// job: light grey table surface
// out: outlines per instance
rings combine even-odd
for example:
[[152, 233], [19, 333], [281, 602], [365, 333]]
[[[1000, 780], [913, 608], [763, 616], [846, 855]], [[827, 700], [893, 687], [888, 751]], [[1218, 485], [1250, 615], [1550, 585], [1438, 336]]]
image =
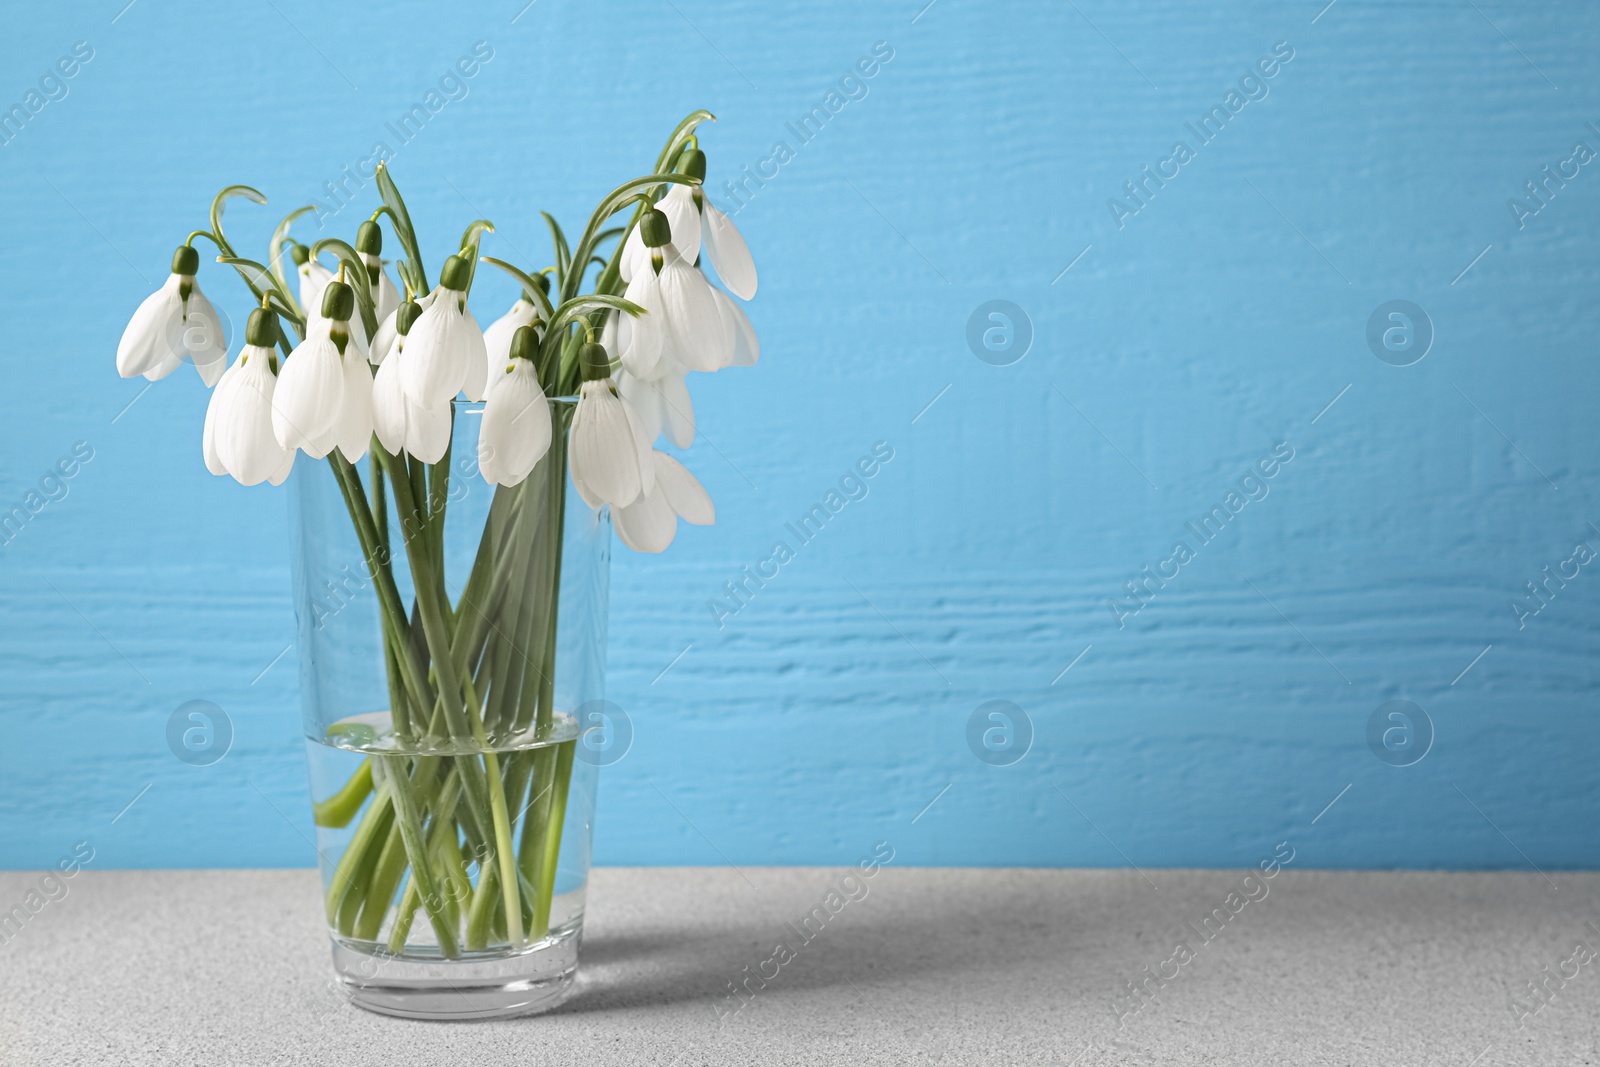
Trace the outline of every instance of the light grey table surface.
[[[83, 871], [0, 947], [0, 1063], [165, 1065], [812, 1064], [1122, 1064], [1555, 1065], [1600, 1063], [1600, 959], [1563, 968], [1578, 942], [1600, 950], [1600, 873], [1393, 873], [1282, 871], [1205, 943], [1192, 928], [1241, 886], [1241, 873], [1224, 871], [938, 870], [886, 867], [747, 1002], [728, 1001], [726, 985], [756, 971], [793, 922], [822, 902], [846, 872], [827, 869], [603, 869], [594, 871], [579, 988], [555, 1013], [519, 1020], [456, 1024], [410, 1022], [368, 1014], [344, 1003], [331, 983], [314, 871]], [[1145, 969], [1177, 973], [1133, 1014], [1127, 988]], [[38, 884], [39, 874], [0, 872], [0, 900], [7, 909]], [[1182, 938], [1194, 955], [1181, 965], [1164, 964]], [[1536, 1002], [1526, 987], [1538, 980], [1550, 991]]]

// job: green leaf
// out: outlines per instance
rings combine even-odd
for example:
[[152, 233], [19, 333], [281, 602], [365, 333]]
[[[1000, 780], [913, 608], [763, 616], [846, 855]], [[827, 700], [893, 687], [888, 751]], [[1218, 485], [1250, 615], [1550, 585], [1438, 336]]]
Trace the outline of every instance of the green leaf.
[[495, 233], [494, 225], [488, 220], [484, 219], [478, 219], [471, 223], [464, 232], [461, 240], [460, 247], [464, 251], [469, 248], [477, 249], [481, 242], [481, 237], [483, 232]]
[[305, 320], [296, 302], [289, 298], [280, 286], [276, 277], [262, 264], [246, 258], [226, 256], [217, 256], [217, 262], [234, 266], [254, 295], [258, 304], [264, 296], [274, 302], [274, 309], [298, 325], [303, 325]]
[[540, 211], [551, 232], [557, 275], [558, 288], [564, 280], [571, 261], [571, 252], [566, 238], [559, 224], [554, 217], [547, 212]]
[[679, 152], [700, 123], [704, 121], [717, 121], [713, 114], [703, 109], [699, 109], [687, 116], [672, 133], [658, 158], [655, 169], [658, 172], [664, 171], [676, 161]]
[[222, 189], [214, 198], [210, 210], [211, 232], [226, 255], [232, 256], [234, 251], [222, 232], [221, 219], [227, 200], [233, 197], [242, 196], [260, 205], [266, 205], [267, 197], [252, 187], [244, 185], [234, 185]]
[[380, 163], [376, 170], [375, 178], [382, 198], [389, 211], [395, 231], [411, 265], [411, 279], [415, 284], [416, 295], [425, 295], [429, 290], [420, 250], [410, 218], [404, 202], [387, 169], [386, 163]]
[[602, 308], [619, 310], [635, 317], [649, 313], [644, 308], [623, 298], [601, 294], [589, 294], [565, 300], [554, 315], [545, 336], [554, 337], [589, 311]]
[[538, 287], [532, 277], [515, 266], [490, 256], [482, 256], [481, 261], [497, 267], [515, 279], [522, 288], [527, 299], [541, 308], [543, 314], [548, 322], [553, 316], [553, 311], [547, 295]]

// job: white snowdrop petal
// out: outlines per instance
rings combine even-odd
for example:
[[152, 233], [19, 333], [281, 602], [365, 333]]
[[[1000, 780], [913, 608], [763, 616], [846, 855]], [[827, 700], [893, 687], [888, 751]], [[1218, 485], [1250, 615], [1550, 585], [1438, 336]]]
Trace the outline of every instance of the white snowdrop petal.
[[659, 391], [655, 382], [643, 380], [632, 375], [624, 367], [616, 377], [619, 394], [630, 406], [638, 417], [646, 437], [653, 443], [662, 433], [664, 416]]
[[157, 362], [148, 368], [143, 375], [148, 381], [155, 381], [160, 380], [168, 376], [182, 365], [183, 361], [182, 355], [175, 351], [164, 351], [158, 355]]
[[375, 316], [380, 321], [395, 311], [402, 301], [399, 293], [386, 268], [380, 266], [379, 276], [374, 296]]
[[335, 426], [343, 405], [344, 366], [336, 345], [322, 333], [307, 339], [294, 349], [284, 363], [275, 388], [272, 404], [272, 418], [275, 437], [284, 448], [301, 448], [314, 458], [321, 458], [332, 445], [326, 439]]
[[688, 266], [674, 251], [666, 255], [659, 277], [666, 351], [690, 370], [713, 371], [717, 369], [718, 351], [724, 336], [722, 320], [708, 284], [701, 273]]
[[396, 319], [397, 311], [392, 311], [386, 316], [381, 318], [369, 350], [369, 361], [376, 366], [381, 365], [389, 354], [398, 335]]
[[512, 485], [520, 483], [547, 452], [552, 438], [552, 426], [547, 400], [538, 382], [534, 366], [526, 360], [511, 360], [510, 368], [501, 372], [490, 386], [482, 420], [479, 444], [479, 466], [486, 479], [495, 484]]
[[757, 272], [747, 245], [742, 236], [731, 220], [706, 200], [704, 206], [702, 233], [707, 257], [723, 282], [733, 293], [745, 300], [752, 300], [757, 290]]
[[640, 229], [636, 225], [629, 233], [624, 243], [619, 266], [619, 273], [624, 283], [629, 283], [650, 264], [649, 249], [644, 245]]
[[406, 442], [407, 401], [402, 387], [399, 358], [389, 358], [380, 364], [375, 375], [372, 390], [372, 407], [374, 430], [384, 450], [397, 456], [404, 450]]
[[694, 189], [688, 185], [673, 183], [666, 194], [656, 206], [667, 217], [670, 228], [672, 245], [687, 264], [693, 264], [700, 254], [702, 235], [700, 213], [694, 202]]
[[467, 351], [458, 332], [464, 318], [457, 294], [451, 291], [434, 300], [418, 318], [409, 332], [402, 357], [402, 379], [406, 393], [412, 404], [430, 407], [448, 403], [460, 392], [470, 370], [465, 359]]
[[463, 314], [461, 323], [453, 331], [451, 342], [460, 348], [459, 358], [468, 367], [461, 388], [469, 401], [478, 402], [484, 400], [487, 381], [488, 364], [484, 334], [469, 309]]
[[654, 383], [665, 422], [667, 436], [678, 448], [688, 448], [693, 444], [696, 430], [695, 414], [685, 375], [671, 375]]
[[284, 457], [280, 466], [268, 479], [269, 483], [274, 486], [281, 485], [287, 478], [291, 471], [296, 455], [295, 450], [284, 450]]
[[652, 450], [652, 439], [645, 436], [645, 429], [637, 414], [626, 401], [621, 401], [635, 445], [637, 460], [641, 482], [641, 495], [646, 495], [654, 491], [655, 469], [650, 457]]
[[451, 441], [453, 405], [449, 402], [435, 407], [417, 405], [408, 401], [406, 411], [406, 433], [405, 451], [422, 462], [431, 464], [439, 461], [447, 450]]
[[617, 354], [624, 368], [638, 377], [647, 378], [655, 373], [664, 348], [664, 307], [659, 280], [652, 267], [646, 267], [626, 288], [623, 297], [645, 309], [646, 315], [635, 317], [620, 311], [615, 312], [617, 349], [607, 349]]
[[188, 300], [180, 331], [181, 343], [187, 358], [193, 362], [203, 381], [209, 387], [215, 386], [226, 368], [226, 345], [220, 318], [196, 282]]
[[539, 313], [537, 307], [520, 296], [508, 311], [484, 330], [483, 336], [490, 378], [498, 367], [501, 371], [510, 357], [511, 342], [517, 329], [524, 325], [530, 325]]
[[344, 361], [344, 400], [338, 425], [338, 449], [350, 463], [358, 462], [367, 452], [374, 429], [373, 392], [373, 375], [367, 360], [352, 351], [347, 351]]
[[628, 408], [611, 390], [609, 381], [592, 381], [583, 383], [581, 396], [569, 433], [569, 446], [574, 480], [579, 483], [586, 501], [601, 500], [620, 507], [629, 504], [639, 496], [641, 489], [638, 435]]
[[657, 450], [652, 456], [656, 473], [657, 495], [663, 496], [672, 509], [687, 522], [698, 525], [713, 525], [715, 520], [715, 509], [709, 495], [695, 477], [674, 458]]
[[248, 346], [241, 355], [242, 364], [236, 364], [237, 374], [231, 382], [219, 416], [217, 448], [220, 456], [231, 474], [243, 485], [255, 485], [269, 478], [282, 466], [286, 449], [276, 440], [272, 420], [272, 403], [276, 381], [268, 362], [270, 354], [264, 347]]
[[669, 546], [676, 533], [677, 515], [659, 492], [642, 496], [630, 505], [612, 510], [613, 524], [621, 540], [632, 550], [645, 553], [660, 553]]
[[320, 316], [323, 292], [326, 286], [334, 277], [333, 272], [316, 260], [309, 260], [298, 267], [299, 286], [298, 293], [301, 306], [308, 320]]
[[163, 347], [165, 328], [179, 311], [178, 287], [181, 277], [172, 273], [163, 285], [144, 299], [131, 317], [118, 344], [116, 363], [119, 374], [125, 378], [140, 376], [159, 364], [168, 351]]
[[227, 368], [210, 396], [204, 421], [202, 447], [206, 467], [212, 475], [223, 476], [228, 473], [226, 466], [222, 463], [216, 447], [216, 425], [222, 398], [231, 387], [234, 375], [237, 369], [237, 365]]

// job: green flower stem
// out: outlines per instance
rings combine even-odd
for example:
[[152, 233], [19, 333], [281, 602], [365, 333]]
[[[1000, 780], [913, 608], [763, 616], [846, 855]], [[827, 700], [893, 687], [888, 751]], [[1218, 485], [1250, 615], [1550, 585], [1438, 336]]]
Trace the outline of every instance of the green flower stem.
[[[520, 946], [523, 941], [523, 930], [515, 871], [515, 858], [505, 792], [500, 773], [498, 757], [491, 749], [480, 718], [473, 716], [473, 726], [477, 740], [484, 748], [482, 756], [488, 779], [491, 807], [495, 836], [495, 850], [499, 861], [501, 881], [512, 944]], [[465, 683], [470, 704], [477, 708], [478, 702], [470, 678]]]
[[365, 897], [365, 891], [378, 861], [382, 846], [394, 821], [394, 812], [392, 805], [378, 814], [372, 823], [372, 833], [364, 839], [349, 874], [347, 887], [338, 903], [334, 924], [341, 934], [348, 936], [353, 932], [355, 920]]
[[391, 813], [391, 797], [389, 788], [385, 785], [378, 788], [371, 806], [343, 852], [325, 894], [326, 919], [331, 926], [336, 926], [344, 899], [352, 889], [358, 870], [374, 840], [382, 840], [381, 835], [387, 831], [386, 819]]
[[347, 826], [373, 789], [372, 768], [370, 760], [363, 760], [359, 768], [338, 792], [327, 798], [314, 804], [314, 822], [318, 827], [341, 828]]
[[538, 905], [532, 932], [535, 939], [545, 937], [548, 931], [569, 786], [575, 751], [576, 739], [560, 743], [557, 747], [555, 780], [544, 842], [544, 853], [541, 865], [541, 880], [537, 883], [539, 888]]
[[412, 878], [432, 924], [442, 952], [446, 957], [453, 957], [460, 951], [452, 924], [445, 923], [439, 896], [427, 857], [426, 845], [403, 757], [388, 757], [386, 782], [392, 793], [406, 853], [412, 860]]
[[489, 867], [481, 870], [479, 881], [467, 910], [466, 943], [468, 950], [484, 950], [487, 946], [491, 923], [503, 895], [496, 891], [499, 880], [498, 867]]
[[351, 893], [352, 897], [360, 895], [362, 899], [359, 912], [352, 926], [352, 936], [359, 940], [370, 941], [376, 938], [390, 904], [409, 863], [404, 846], [402, 828], [398, 823], [390, 828], [375, 865], [371, 869], [362, 893]]
[[[445, 775], [441, 786], [435, 815], [427, 833], [426, 855], [430, 857], [438, 855], [443, 838], [448, 833], [452, 838], [456, 832], [454, 812], [460, 797], [460, 777], [452, 765]], [[416, 911], [421, 902], [416, 879], [414, 875], [407, 883], [389, 938], [389, 950], [394, 953], [402, 952], [413, 923]]]

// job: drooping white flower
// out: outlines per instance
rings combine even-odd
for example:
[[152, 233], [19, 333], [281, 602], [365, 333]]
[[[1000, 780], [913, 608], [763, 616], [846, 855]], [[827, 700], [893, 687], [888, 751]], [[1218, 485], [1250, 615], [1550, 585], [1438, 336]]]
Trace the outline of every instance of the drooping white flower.
[[338, 449], [351, 464], [359, 461], [367, 452], [374, 429], [373, 396], [373, 372], [364, 354], [357, 352], [353, 343], [344, 354], [344, 395], [336, 433]]
[[647, 377], [655, 375], [665, 344], [663, 325], [663, 301], [658, 276], [648, 262], [646, 268], [636, 275], [624, 291], [624, 298], [645, 309], [646, 315], [635, 317], [617, 310], [607, 316], [605, 344], [609, 350], [616, 353], [623, 367], [636, 376]]
[[203, 444], [208, 469], [215, 474], [230, 474], [243, 485], [251, 486], [275, 478], [280, 483], [293, 460], [294, 451], [279, 444], [273, 429], [272, 407], [277, 377], [272, 367], [278, 334], [277, 315], [264, 307], [252, 312], [246, 331], [246, 344], [237, 360], [225, 373], [212, 394], [206, 416]]
[[680, 448], [687, 448], [693, 443], [695, 432], [695, 415], [687, 383], [687, 372], [668, 358], [657, 369], [666, 371], [650, 379], [640, 379], [622, 369], [616, 377], [619, 394], [636, 414], [647, 439], [653, 443], [664, 431], [671, 441]]
[[757, 272], [747, 245], [742, 236], [731, 220], [698, 191], [696, 195], [701, 198], [703, 247], [712, 266], [725, 285], [736, 295], [745, 300], [753, 299], [757, 289]]
[[403, 355], [410, 339], [409, 334], [422, 312], [419, 302], [411, 301], [402, 304], [393, 318], [396, 332], [390, 355], [379, 366], [372, 384], [372, 410], [374, 431], [386, 452], [397, 455], [407, 453], [427, 464], [438, 462], [449, 446], [452, 427], [452, 409], [449, 402], [435, 407], [414, 404], [404, 390], [402, 377]]
[[[346, 411], [346, 353], [352, 359], [363, 360], [350, 343], [349, 318], [354, 308], [354, 292], [347, 283], [334, 281], [324, 288], [322, 315], [308, 324], [306, 338], [291, 352], [280, 372], [272, 403], [273, 430], [282, 447], [304, 451], [310, 457], [320, 459], [341, 442], [342, 417]], [[359, 406], [360, 397], [352, 400]]]
[[725, 337], [723, 323], [709, 284], [703, 275], [680, 257], [675, 247], [667, 246], [661, 250], [664, 258], [658, 268], [662, 305], [662, 327], [665, 351], [690, 370], [713, 371], [720, 367], [719, 354]]
[[365, 266], [376, 319], [380, 323], [391, 314], [401, 303], [400, 295], [382, 262], [380, 256], [382, 249], [382, 232], [375, 220], [367, 220], [358, 227], [355, 247]]
[[573, 483], [582, 498], [595, 509], [605, 502], [621, 508], [653, 488], [655, 470], [649, 459], [650, 443], [636, 414], [617, 394], [609, 373], [609, 359], [602, 345], [591, 343], [584, 345], [579, 356], [584, 378], [569, 434], [569, 459]]
[[505, 314], [491, 324], [484, 332], [484, 341], [486, 352], [486, 363], [492, 377], [495, 369], [503, 369], [510, 356], [513, 337], [521, 326], [532, 325], [541, 317], [539, 308], [524, 297], [520, 296]]
[[199, 260], [197, 251], [185, 244], [174, 253], [171, 273], [165, 283], [136, 309], [118, 344], [117, 367], [121, 377], [143, 376], [153, 381], [167, 376], [186, 360], [193, 362], [206, 386], [214, 386], [226, 369], [226, 348], [220, 318], [200, 289], [195, 275]]
[[737, 366], [753, 366], [759, 358], [759, 340], [749, 319], [735, 301], [719, 289], [712, 287], [711, 291], [723, 323], [724, 333], [724, 346], [718, 367]]
[[309, 249], [296, 243], [291, 246], [291, 257], [297, 266], [298, 294], [301, 307], [308, 318], [317, 314], [321, 307], [323, 292], [327, 284], [334, 279], [334, 273], [315, 259], [310, 258]]
[[547, 399], [539, 383], [534, 357], [538, 345], [534, 327], [526, 325], [518, 328], [511, 343], [507, 363], [491, 380], [482, 417], [479, 445], [479, 469], [490, 484], [513, 486], [523, 481], [549, 449], [552, 438], [552, 424]]
[[466, 307], [465, 295], [470, 269], [464, 260], [454, 255], [447, 260], [432, 302], [412, 326], [402, 359], [402, 384], [412, 403], [425, 407], [446, 405], [467, 386], [468, 399], [481, 400], [487, 373], [487, 359], [482, 332]]
[[664, 551], [675, 537], [678, 517], [697, 525], [712, 525], [715, 520], [714, 506], [704, 488], [693, 475], [672, 457], [658, 451], [651, 451], [649, 459], [655, 470], [654, 488], [630, 504], [613, 510], [612, 518], [620, 539], [630, 548], [638, 552], [657, 553]]
[[[399, 307], [380, 320], [369, 350], [369, 360], [374, 365], [380, 365], [394, 348], [395, 342], [398, 335], [396, 317]], [[434, 293], [429, 293], [415, 300], [420, 309], [424, 310], [433, 303]]]
[[[671, 232], [672, 244], [686, 262], [693, 264], [700, 255], [702, 238], [700, 214], [696, 199], [698, 189], [685, 184], [673, 183], [656, 208], [666, 216]], [[645, 243], [642, 224], [630, 232], [625, 242], [619, 269], [624, 282], [630, 282], [641, 273], [641, 268], [650, 262], [650, 250]]]

